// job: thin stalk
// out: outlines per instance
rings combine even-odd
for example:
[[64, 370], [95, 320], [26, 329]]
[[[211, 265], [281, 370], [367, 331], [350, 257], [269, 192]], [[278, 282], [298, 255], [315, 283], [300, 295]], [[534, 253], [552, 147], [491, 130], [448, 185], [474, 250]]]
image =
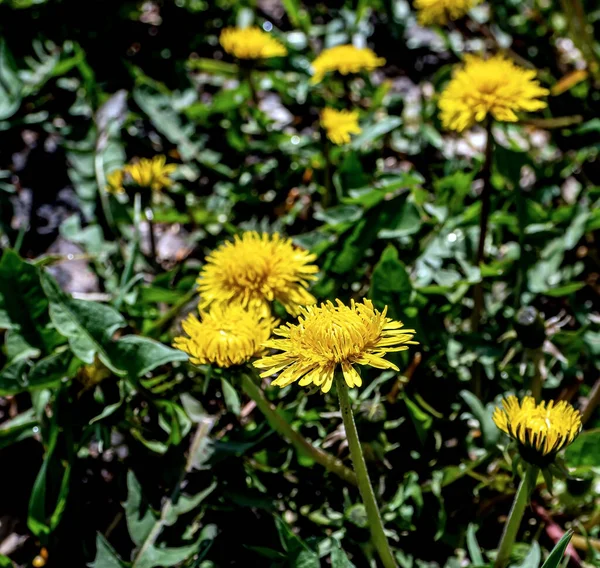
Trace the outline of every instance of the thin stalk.
[[149, 230], [150, 244], [150, 252], [152, 263], [157, 263], [157, 252], [155, 232], [154, 223], [154, 217], [152, 209], [149, 205], [145, 210], [145, 214], [148, 225]]
[[[479, 239], [475, 262], [476, 266], [479, 268], [485, 257], [485, 245], [488, 229], [488, 225], [491, 207], [491, 176], [493, 148], [492, 120], [488, 119], [486, 126], [486, 143], [484, 161], [481, 172], [481, 178], [483, 182], [483, 186], [481, 196], [481, 209], [479, 229]], [[474, 297], [474, 305], [471, 320], [471, 330], [473, 334], [478, 334], [480, 322], [484, 305], [483, 284], [481, 281], [475, 284], [473, 293]], [[477, 362], [474, 367], [474, 392], [476, 396], [481, 397], [481, 367]]]
[[323, 208], [329, 208], [333, 203], [332, 178], [331, 146], [329, 141], [324, 134], [322, 135], [323, 141], [323, 153], [325, 161], [324, 182], [325, 194], [324, 192], [322, 203]]
[[527, 262], [525, 254], [525, 230], [527, 226], [528, 220], [526, 201], [526, 197], [523, 191], [519, 186], [514, 188], [517, 213], [518, 227], [519, 234], [518, 235], [520, 252], [519, 257], [517, 280], [515, 287], [515, 308], [518, 309], [521, 304], [521, 295], [526, 276], [527, 268]]
[[538, 472], [538, 468], [532, 465], [528, 465], [519, 486], [508, 517], [504, 527], [503, 533], [500, 541], [496, 558], [494, 562], [494, 568], [504, 568], [508, 563], [512, 549], [526, 508], [531, 494], [535, 486]]
[[252, 72], [252, 69], [249, 67], [245, 67], [243, 72], [248, 84], [250, 92], [251, 100], [254, 106], [257, 110], [259, 107], [259, 101], [257, 91]]
[[246, 374], [242, 374], [242, 387], [245, 393], [255, 402], [257, 407], [263, 414], [273, 429], [287, 439], [300, 451], [305, 454], [324, 467], [329, 471], [349, 483], [356, 486], [358, 482], [356, 476], [352, 470], [347, 467], [337, 458], [321, 449], [314, 446], [298, 432], [292, 428], [290, 424], [278, 413], [276, 408], [265, 396], [263, 391], [257, 384], [257, 380]]
[[533, 374], [531, 384], [531, 389], [532, 395], [536, 402], [540, 402], [541, 398], [542, 389], [542, 385], [543, 381], [542, 376], [543, 352], [541, 348], [539, 348], [534, 351], [533, 356]]
[[150, 337], [154, 337], [158, 336], [165, 326], [179, 314], [182, 307], [190, 301], [198, 292], [195, 286], [191, 288], [169, 309], [145, 332]]
[[335, 381], [343, 420], [351, 456], [358, 483], [359, 490], [365, 507], [370, 528], [372, 541], [385, 568], [398, 568], [387, 540], [373, 489], [370, 481], [355, 422], [347, 386], [343, 378], [338, 376]]
[[584, 424], [590, 419], [594, 412], [600, 402], [600, 379], [597, 379], [592, 388], [590, 393], [586, 404], [582, 412], [582, 423]]

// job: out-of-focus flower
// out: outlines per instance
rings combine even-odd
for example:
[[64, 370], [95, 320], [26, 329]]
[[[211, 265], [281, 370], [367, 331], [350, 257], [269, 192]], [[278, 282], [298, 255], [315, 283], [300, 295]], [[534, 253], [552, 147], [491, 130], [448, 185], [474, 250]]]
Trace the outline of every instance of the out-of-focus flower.
[[124, 180], [124, 171], [121, 169], [116, 169], [106, 176], [107, 185], [106, 187], [106, 191], [113, 194], [120, 194], [124, 192], [123, 182]]
[[258, 368], [266, 370], [260, 375], [264, 377], [281, 372], [272, 384], [284, 387], [299, 380], [300, 387], [315, 384], [325, 393], [330, 390], [336, 372], [340, 369], [349, 388], [362, 385], [362, 380], [354, 365], [366, 365], [381, 369], [399, 369], [383, 357], [389, 352], [408, 350], [408, 345], [417, 345], [413, 338], [415, 330], [403, 329], [403, 324], [386, 317], [387, 308], [381, 312], [377, 311], [369, 299], [359, 303], [352, 301], [350, 306], [345, 305], [339, 300], [334, 304], [330, 302], [303, 308], [297, 324], [285, 324], [272, 332], [281, 338], [268, 340], [264, 345], [283, 352], [272, 356], [266, 356], [253, 363]]
[[440, 97], [439, 102], [442, 123], [445, 128], [461, 132], [477, 123], [485, 120], [489, 115], [498, 121], [513, 122], [518, 121], [517, 112], [530, 112], [545, 108], [548, 104], [538, 98], [548, 95], [549, 91], [541, 86], [535, 78], [537, 72], [518, 67], [511, 61], [499, 55], [486, 60], [476, 56], [468, 55], [465, 58], [465, 65], [459, 68]]
[[261, 354], [265, 348], [261, 346], [269, 339], [273, 327], [278, 323], [270, 316], [265, 316], [261, 311], [252, 308], [246, 309], [239, 304], [232, 303], [228, 305], [215, 305], [207, 312], [200, 312], [200, 320], [195, 316], [191, 314], [183, 321], [182, 326], [187, 336], [181, 336], [174, 339], [173, 346], [185, 352], [190, 355], [190, 361], [195, 364], [204, 364], [211, 363], [223, 368], [240, 365]]
[[226, 52], [240, 59], [253, 60], [284, 56], [287, 55], [287, 49], [280, 41], [258, 27], [239, 28], [235, 27], [229, 27], [222, 30], [220, 37], [220, 41], [221, 45]]
[[129, 180], [133, 184], [140, 188], [148, 188], [154, 191], [159, 191], [167, 187], [171, 186], [173, 182], [169, 176], [176, 170], [176, 164], [166, 164], [166, 158], [163, 154], [150, 159], [143, 158], [136, 162], [124, 166], [125, 182]]
[[502, 401], [502, 407], [497, 407], [493, 415], [493, 420], [499, 429], [506, 433], [517, 442], [521, 457], [527, 462], [542, 467], [551, 464], [559, 451], [573, 442], [581, 430], [581, 415], [569, 403], [562, 401], [555, 403], [555, 401], [536, 403], [534, 397], [526, 396], [521, 402], [512, 394]]
[[379, 67], [385, 64], [385, 59], [378, 57], [370, 48], [358, 48], [352, 45], [342, 45], [323, 50], [316, 59], [312, 62], [313, 75], [311, 82], [314, 84], [321, 82], [326, 73], [337, 71], [344, 75], [352, 73], [358, 73], [362, 71], [370, 71]]
[[260, 310], [267, 315], [271, 310], [271, 303], [275, 300], [279, 301], [290, 314], [296, 315], [300, 306], [316, 303], [316, 299], [307, 290], [309, 281], [315, 280], [318, 267], [312, 264], [316, 256], [293, 245], [291, 239], [282, 237], [276, 233], [272, 235], [250, 231], [234, 237], [233, 242], [226, 242], [207, 256], [205, 264], [199, 276], [198, 285], [201, 296], [201, 306], [205, 308], [214, 302], [221, 303], [235, 302], [247, 307]]
[[339, 111], [332, 108], [326, 108], [322, 111], [320, 120], [322, 126], [325, 130], [328, 138], [332, 142], [337, 145], [341, 145], [349, 143], [351, 138], [349, 134], [358, 134], [362, 131], [358, 124], [358, 111], [351, 111], [343, 110]]
[[467, 14], [469, 10], [483, 0], [415, 0], [414, 6], [417, 11], [418, 20], [420, 25], [427, 26], [436, 24], [441, 25], [446, 25], [449, 20], [455, 20], [460, 18]]

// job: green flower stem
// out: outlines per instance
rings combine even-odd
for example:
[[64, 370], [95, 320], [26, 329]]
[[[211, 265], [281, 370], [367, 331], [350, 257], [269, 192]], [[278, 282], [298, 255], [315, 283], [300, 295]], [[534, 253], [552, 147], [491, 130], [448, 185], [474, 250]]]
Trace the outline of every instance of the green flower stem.
[[517, 533], [521, 523], [525, 509], [529, 501], [530, 495], [535, 487], [538, 473], [538, 468], [532, 465], [528, 465], [519, 486], [508, 517], [506, 521], [494, 564], [494, 568], [505, 568], [510, 558], [510, 554], [516, 538]]
[[355, 422], [347, 386], [343, 378], [338, 376], [336, 380], [336, 386], [339, 398], [341, 411], [353, 465], [358, 481], [359, 490], [366, 510], [373, 543], [385, 568], [398, 568], [385, 535], [383, 525], [373, 489], [370, 481]]
[[[489, 118], [486, 124], [486, 142], [484, 160], [481, 172], [481, 178], [483, 182], [483, 186], [481, 194], [481, 207], [479, 231], [479, 239], [475, 265], [479, 268], [485, 257], [485, 243], [488, 230], [488, 224], [491, 207], [491, 195], [492, 191], [491, 180], [491, 175], [494, 139], [493, 141], [492, 127], [493, 121]], [[484, 306], [483, 282], [481, 280], [475, 284], [473, 293], [474, 299], [474, 305], [471, 317], [471, 331], [473, 335], [478, 335], [480, 322]], [[481, 399], [481, 367], [479, 363], [475, 363], [473, 371], [474, 394]]]
[[537, 403], [539, 403], [541, 399], [542, 388], [543, 384], [542, 372], [542, 368], [544, 356], [543, 352], [541, 348], [536, 348], [533, 354], [533, 375], [531, 383], [531, 389], [532, 395]]
[[151, 252], [150, 250], [151, 259], [153, 263], [157, 262], [157, 252], [155, 232], [154, 225], [154, 215], [152, 210], [149, 205], [145, 210], [145, 214], [149, 229], [150, 245]]
[[242, 374], [242, 387], [244, 391], [256, 404], [258, 408], [266, 418], [273, 429], [287, 439], [300, 451], [308, 456], [331, 472], [335, 474], [343, 480], [356, 486], [358, 483], [355, 473], [334, 456], [314, 446], [298, 432], [292, 428], [290, 424], [279, 414], [276, 408], [265, 396], [263, 391], [257, 383], [257, 380], [246, 374]]

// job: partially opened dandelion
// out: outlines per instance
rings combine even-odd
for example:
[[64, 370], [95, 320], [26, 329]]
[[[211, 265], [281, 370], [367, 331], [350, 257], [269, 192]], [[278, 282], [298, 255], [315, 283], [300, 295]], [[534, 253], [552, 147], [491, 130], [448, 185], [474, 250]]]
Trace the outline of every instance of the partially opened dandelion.
[[315, 306], [302, 307], [297, 324], [286, 324], [273, 331], [278, 338], [269, 341], [264, 345], [282, 352], [271, 356], [265, 356], [255, 362], [254, 366], [264, 370], [261, 377], [279, 373], [273, 384], [284, 387], [296, 382], [301, 386], [317, 385], [324, 394], [330, 390], [335, 379], [346, 434], [361, 496], [367, 512], [372, 540], [385, 567], [395, 567], [396, 563], [386, 538], [374, 493], [370, 482], [353, 415], [348, 389], [361, 386], [363, 381], [356, 367], [360, 365], [383, 369], [399, 370], [396, 365], [385, 358], [388, 353], [407, 350], [409, 345], [417, 345], [413, 338], [416, 331], [404, 328], [402, 322], [386, 318], [387, 308], [380, 312], [376, 310], [370, 300], [354, 301], [348, 307], [337, 299], [335, 304], [328, 302]]
[[552, 484], [552, 475], [556, 469], [554, 465], [558, 452], [573, 442], [580, 432], [582, 426], [580, 413], [565, 401], [557, 402], [553, 401], [537, 403], [533, 397], [527, 396], [521, 402], [512, 394], [502, 401], [502, 407], [497, 407], [493, 415], [493, 420], [497, 427], [517, 442], [520, 456], [526, 465], [524, 474], [518, 489], [502, 535], [494, 565], [495, 568], [505, 568], [509, 561], [511, 552], [524, 512], [536, 483], [538, 473], [541, 469], [550, 489]]
[[512, 395], [503, 400], [502, 407], [497, 407], [493, 416], [493, 420], [497, 427], [507, 434], [517, 442], [520, 454], [523, 459], [533, 465], [543, 467], [551, 464], [560, 450], [572, 443], [579, 433], [582, 426], [580, 413], [564, 400], [557, 403], [553, 401], [536, 403], [534, 398], [529, 396], [523, 398], [520, 403], [516, 396]]
[[351, 139], [351, 134], [359, 134], [361, 129], [358, 123], [358, 111], [338, 110], [331, 108], [325, 108], [321, 114], [320, 121], [322, 126], [325, 131], [327, 137], [333, 144], [340, 145], [348, 144]]
[[338, 72], [343, 75], [354, 74], [364, 71], [371, 71], [385, 64], [385, 59], [379, 57], [369, 48], [358, 48], [351, 44], [345, 45], [337, 46], [323, 50], [312, 63], [313, 76], [311, 82], [314, 84], [321, 82], [327, 73], [332, 72]]
[[287, 49], [281, 42], [268, 33], [258, 27], [254, 26], [245, 28], [229, 27], [222, 30], [219, 40], [221, 45], [226, 52], [240, 59], [251, 60], [265, 59], [287, 55]]
[[198, 287], [201, 294], [201, 305], [204, 309], [213, 303], [233, 302], [252, 309], [260, 309], [264, 313], [270, 313], [274, 301], [280, 302], [291, 315], [297, 314], [300, 307], [315, 303], [316, 299], [307, 289], [310, 281], [315, 280], [318, 268], [314, 263], [315, 255], [295, 246], [289, 238], [285, 238], [276, 233], [272, 235], [250, 231], [234, 237], [233, 242], [226, 242], [207, 256], [205, 264], [199, 276]]
[[124, 167], [125, 181], [140, 188], [148, 189], [157, 192], [172, 185], [173, 181], [170, 176], [176, 169], [176, 164], [167, 164], [165, 155], [158, 155], [151, 159], [143, 158]]
[[423, 26], [436, 25], [446, 25], [449, 20], [456, 20], [466, 15], [471, 8], [481, 3], [482, 0], [415, 0], [414, 6], [417, 11], [417, 16], [419, 24]]
[[522, 68], [503, 56], [497, 55], [486, 59], [472, 55], [465, 55], [465, 65], [456, 70], [452, 79], [440, 96], [439, 103], [442, 124], [445, 128], [460, 132], [489, 117], [501, 122], [517, 122], [519, 113], [536, 111], [545, 108], [548, 104], [541, 98], [549, 94], [548, 90], [542, 87], [536, 77], [536, 71]]

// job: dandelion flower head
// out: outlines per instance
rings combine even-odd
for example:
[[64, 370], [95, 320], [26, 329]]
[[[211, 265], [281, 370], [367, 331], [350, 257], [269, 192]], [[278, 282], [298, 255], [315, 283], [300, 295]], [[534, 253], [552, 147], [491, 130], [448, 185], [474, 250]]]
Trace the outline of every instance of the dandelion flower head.
[[240, 59], [252, 60], [269, 58], [283, 56], [287, 55], [287, 50], [285, 46], [271, 35], [258, 27], [254, 26], [245, 28], [229, 27], [222, 30], [220, 37], [220, 41], [221, 45], [226, 52]]
[[509, 60], [500, 55], [485, 59], [467, 54], [465, 58], [465, 65], [457, 70], [447, 87], [442, 93], [439, 100], [440, 115], [442, 123], [445, 128], [460, 132], [491, 116], [497, 121], [514, 122], [518, 120], [517, 112], [530, 112], [546, 108], [547, 102], [538, 99], [550, 93], [536, 81], [536, 72], [519, 67]]
[[183, 329], [187, 336], [181, 336], [174, 339], [174, 347], [190, 355], [190, 361], [195, 364], [206, 364], [211, 363], [223, 368], [240, 365], [261, 354], [264, 350], [262, 344], [267, 341], [273, 328], [278, 323], [270, 316], [266, 316], [256, 309], [246, 309], [238, 304], [221, 305], [216, 304], [207, 312], [200, 312], [200, 320], [191, 313], [182, 324]]
[[167, 187], [171, 186], [173, 182], [169, 176], [176, 170], [176, 164], [166, 164], [166, 157], [163, 155], [158, 155], [151, 159], [143, 158], [136, 162], [127, 165], [123, 168], [126, 183], [129, 180], [134, 185], [140, 188], [147, 188], [153, 191], [159, 191]]
[[337, 71], [344, 75], [352, 73], [358, 73], [362, 71], [371, 71], [385, 64], [385, 59], [378, 57], [370, 48], [358, 48], [350, 44], [324, 49], [312, 63], [313, 75], [311, 82], [314, 84], [321, 82], [327, 73]]
[[286, 324], [274, 330], [273, 334], [278, 337], [265, 342], [265, 346], [281, 351], [281, 353], [263, 357], [253, 364], [258, 368], [266, 370], [260, 375], [264, 377], [280, 372], [272, 384], [284, 387], [298, 381], [301, 386], [316, 385], [325, 393], [331, 389], [335, 372], [341, 370], [349, 388], [362, 386], [362, 379], [354, 365], [364, 365], [382, 369], [398, 369], [394, 364], [384, 358], [388, 352], [402, 351], [417, 343], [412, 341], [415, 330], [403, 329], [402, 323], [386, 317], [387, 308], [380, 312], [376, 310], [369, 299], [359, 303], [352, 301], [350, 306], [345, 305], [338, 299], [335, 304], [329, 302], [303, 308], [297, 324]]
[[436, 25], [446, 25], [449, 20], [456, 20], [467, 14], [469, 10], [483, 0], [415, 0], [414, 6], [417, 10], [417, 16], [419, 24], [423, 26]]
[[493, 421], [499, 429], [506, 433], [518, 443], [521, 455], [525, 460], [540, 465], [540, 462], [551, 462], [557, 452], [574, 441], [581, 429], [581, 415], [568, 403], [564, 401], [557, 402], [553, 401], [536, 403], [533, 397], [527, 396], [519, 403], [518, 398], [512, 395], [502, 400], [502, 407], [497, 407], [493, 415]]
[[300, 306], [316, 303], [316, 299], [307, 289], [310, 281], [315, 280], [318, 267], [313, 263], [317, 256], [293, 245], [291, 239], [282, 237], [278, 234], [259, 234], [253, 230], [234, 237], [233, 242], [226, 242], [207, 256], [205, 264], [199, 276], [198, 285], [201, 296], [201, 307], [206, 307], [214, 302], [237, 302], [243, 306], [260, 309], [265, 313], [270, 313], [273, 300], [279, 301], [290, 314], [296, 315]]
[[358, 134], [362, 131], [358, 124], [358, 111], [351, 111], [343, 110], [339, 111], [332, 108], [325, 108], [321, 114], [321, 124], [324, 129], [329, 140], [337, 145], [341, 145], [349, 143], [351, 138], [349, 134]]
[[123, 169], [118, 169], [113, 171], [109, 174], [106, 177], [107, 184], [106, 188], [107, 192], [114, 194], [119, 194], [124, 193], [124, 189], [123, 185], [124, 179], [124, 173]]

